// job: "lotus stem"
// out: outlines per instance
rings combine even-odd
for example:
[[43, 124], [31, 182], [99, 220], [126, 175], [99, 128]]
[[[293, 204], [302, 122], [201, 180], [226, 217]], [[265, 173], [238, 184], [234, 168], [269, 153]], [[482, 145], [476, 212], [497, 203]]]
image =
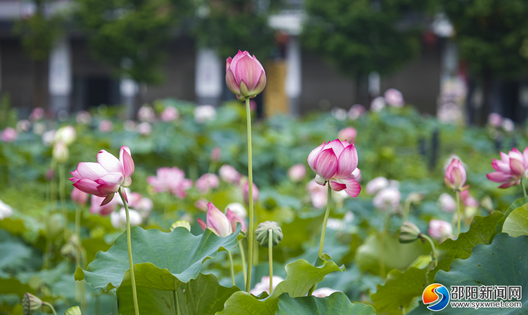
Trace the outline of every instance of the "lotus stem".
[[131, 243], [131, 237], [129, 211], [128, 205], [121, 191], [122, 190], [118, 190], [120, 196], [122, 200], [125, 207], [126, 212], [127, 230], [126, 229], [127, 235], [127, 243], [129, 260], [130, 268], [131, 281], [134, 305], [135, 315], [139, 315], [139, 310], [137, 294], [135, 278], [133, 261]]
[[247, 281], [247, 274], [246, 265], [245, 252], [244, 248], [242, 244], [242, 240], [238, 240], [240, 251], [242, 263], [242, 268], [244, 280], [244, 283], [248, 282]]
[[323, 253], [323, 250], [325, 237], [327, 222], [329, 217], [331, 206], [331, 188], [330, 183], [327, 183], [328, 188], [327, 191], [327, 205], [324, 217], [320, 242], [318, 257], [322, 259], [321, 257]]
[[524, 196], [525, 199], [527, 196], [525, 186], [524, 181], [525, 180], [521, 179], [521, 183]]
[[59, 193], [61, 201], [61, 209], [63, 214], [64, 224], [64, 240], [66, 244], [68, 241], [68, 215], [67, 210], [65, 206], [65, 196], [64, 187], [65, 189], [64, 180], [65, 175], [64, 172], [65, 172], [63, 164], [59, 164]]
[[432, 256], [434, 263], [435, 268], [436, 268], [438, 263], [436, 247], [435, 247], [434, 243], [431, 238], [426, 235], [422, 234], [420, 234], [422, 238], [427, 240], [429, 243], [431, 247], [432, 251]]
[[54, 308], [50, 303], [44, 302], [43, 301], [43, 305], [45, 305], [51, 309], [54, 315], [58, 315], [57, 314]]
[[247, 128], [248, 150], [248, 169], [249, 201], [249, 219], [248, 242], [248, 264], [246, 284], [246, 292], [250, 293], [249, 292], [251, 288], [252, 268], [254, 252], [254, 244], [255, 232], [254, 219], [253, 196], [253, 184], [252, 161], [252, 151], [251, 128], [251, 119], [250, 100], [248, 97], [246, 100]]
[[457, 210], [458, 223], [457, 228], [457, 238], [458, 238], [460, 234], [461, 220], [461, 209], [459, 197], [459, 192], [457, 189], [455, 192], [456, 196]]
[[269, 261], [269, 293], [271, 296], [273, 289], [273, 240], [272, 242], [273, 234], [273, 229], [269, 228], [271, 229], [268, 229], [268, 241]]
[[234, 265], [231, 251], [228, 251], [228, 255], [230, 264], [230, 268], [231, 274], [232, 285], [235, 286], [235, 278]]

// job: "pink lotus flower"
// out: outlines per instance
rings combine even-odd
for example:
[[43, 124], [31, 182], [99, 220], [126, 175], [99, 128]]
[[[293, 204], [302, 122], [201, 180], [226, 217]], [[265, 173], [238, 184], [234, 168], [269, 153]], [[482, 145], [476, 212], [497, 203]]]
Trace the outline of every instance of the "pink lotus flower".
[[108, 203], [104, 205], [102, 205], [102, 203], [105, 199], [105, 197], [99, 197], [95, 195], [91, 195], [91, 200], [90, 213], [97, 214], [102, 215], [100, 216], [105, 216], [115, 211], [119, 205], [119, 198], [114, 198]]
[[299, 182], [304, 179], [304, 178], [306, 175], [306, 169], [304, 164], [299, 163], [291, 167], [288, 171], [288, 175], [289, 179], [293, 182]]
[[233, 184], [237, 183], [240, 179], [241, 175], [237, 172], [235, 168], [227, 164], [220, 167], [219, 172], [220, 178], [224, 181]]
[[241, 230], [245, 233], [247, 233], [247, 228], [246, 224], [236, 213], [232, 211], [228, 208], [227, 211], [227, 218], [229, 221], [231, 226], [231, 230], [233, 234], [235, 232], [237, 227], [237, 223], [240, 223], [241, 225]]
[[452, 228], [451, 224], [445, 221], [439, 220], [431, 220], [429, 223], [429, 227], [428, 234], [432, 237], [436, 239], [438, 239], [442, 241], [448, 238], [452, 237]]
[[466, 190], [461, 192], [460, 197], [466, 207], [477, 207], [479, 206], [479, 202], [473, 197], [471, 195], [469, 192], [469, 190]]
[[109, 120], [104, 120], [100, 122], [99, 126], [99, 130], [102, 132], [107, 133], [112, 131], [113, 129], [113, 123]]
[[169, 192], [173, 194], [179, 198], [185, 198], [186, 194], [186, 191], [192, 187], [192, 182], [190, 179], [186, 179], [184, 171], [176, 167], [170, 168], [164, 167], [166, 168], [159, 168], [157, 171], [157, 176], [149, 176], [146, 181], [153, 187], [156, 192]]
[[239, 100], [243, 101], [248, 98], [252, 98], [261, 93], [266, 85], [266, 74], [264, 68], [254, 55], [253, 57], [246, 51], [242, 52], [240, 50], [234, 58], [229, 57], [226, 61], [226, 83], [230, 91], [234, 93]]
[[151, 132], [152, 128], [150, 124], [147, 122], [142, 122], [137, 126], [137, 130], [141, 135], [148, 136]]
[[218, 235], [224, 237], [230, 235], [232, 232], [230, 220], [226, 216], [224, 213], [217, 208], [211, 203], [208, 204], [207, 217], [206, 216], [207, 225], [202, 219], [197, 219], [198, 223], [204, 232], [207, 227], [213, 232]]
[[342, 292], [340, 291], [325, 287], [322, 288], [320, 288], [313, 291], [312, 295], [319, 298], [323, 298], [329, 296], [334, 293], [337, 292]]
[[211, 156], [210, 157], [212, 162], [218, 162], [220, 160], [221, 154], [221, 149], [219, 147], [215, 147], [211, 152]]
[[447, 168], [445, 175], [444, 180], [445, 185], [450, 189], [462, 191], [467, 189], [470, 185], [464, 186], [466, 179], [466, 172], [460, 160], [454, 158], [451, 162]]
[[2, 131], [0, 138], [3, 142], [12, 142], [16, 140], [18, 136], [18, 134], [15, 129], [11, 128], [12, 127], [8, 127]]
[[363, 105], [357, 104], [356, 104], [352, 106], [349, 111], [348, 114], [349, 119], [354, 120], [355, 120], [361, 116], [366, 113], [366, 109]]
[[[452, 196], [446, 193], [442, 193], [439, 198], [438, 202], [440, 206], [440, 207], [444, 212], [451, 213], [455, 211], [457, 207], [456, 201], [454, 200]], [[463, 193], [466, 191], [462, 192]]]
[[[258, 296], [264, 292], [270, 293], [270, 277], [268, 276], [263, 276], [261, 280], [261, 282], [257, 283], [254, 288], [250, 290], [250, 293], [255, 296]], [[276, 288], [279, 283], [280, 283], [285, 280], [284, 279], [278, 276], [273, 276], [273, 284], [272, 292]]]
[[308, 157], [308, 163], [311, 168], [317, 175], [315, 179], [318, 184], [325, 185], [327, 180], [330, 184], [332, 189], [336, 191], [344, 190], [352, 197], [359, 195], [361, 188], [359, 184], [356, 180], [361, 172], [357, 167], [358, 163], [358, 157], [356, 149], [353, 144], [349, 144], [346, 140], [342, 142], [337, 139], [327, 143], [325, 142], [310, 153]]
[[[246, 204], [250, 203], [249, 202], [249, 182], [246, 182], [243, 187], [243, 197]], [[259, 195], [259, 190], [257, 186], [253, 182], [252, 187], [253, 201], [256, 203], [258, 199]]]
[[203, 194], [204, 194], [210, 191], [209, 190], [217, 188], [219, 184], [219, 180], [217, 175], [215, 174], [210, 174], [208, 173], [203, 175], [197, 180], [196, 181], [195, 185], [199, 192]]
[[357, 133], [356, 129], [352, 127], [347, 127], [349, 128], [345, 128], [339, 131], [338, 135], [338, 139], [342, 141], [346, 140], [349, 143], [354, 143], [357, 135]]
[[389, 180], [384, 177], [377, 177], [368, 182], [366, 186], [366, 191], [369, 195], [373, 195], [377, 193], [379, 191], [389, 186]]
[[307, 183], [306, 188], [310, 195], [312, 202], [313, 206], [316, 208], [320, 208], [324, 207], [327, 203], [328, 196], [327, 195], [326, 188], [318, 184], [312, 179], [311, 181]]
[[[136, 192], [132, 193], [127, 189], [128, 201], [128, 206], [134, 209], [141, 215], [142, 219], [144, 219], [148, 217], [153, 207], [153, 203], [151, 199], [147, 197], [143, 197], [141, 194]], [[119, 198], [119, 203], [122, 204], [122, 202]]]
[[155, 118], [155, 113], [153, 109], [151, 107], [147, 106], [142, 106], [138, 111], [138, 119], [143, 122], [154, 122]]
[[81, 206], [85, 205], [88, 199], [88, 194], [74, 187], [71, 194], [71, 200], [78, 205]]
[[31, 113], [29, 119], [33, 122], [41, 119], [44, 117], [45, 113], [44, 109], [40, 107], [36, 107], [38, 108], [34, 108]]
[[201, 198], [196, 201], [195, 200], [194, 206], [198, 209], [202, 211], [207, 211], [207, 207], [209, 202], [204, 198]]
[[169, 106], [165, 108], [161, 114], [161, 120], [165, 122], [168, 122], [173, 121], [179, 118], [179, 111], [175, 107]]
[[89, 112], [85, 111], [80, 111], [77, 113], [76, 120], [78, 124], [87, 124], [91, 122], [91, 116]]
[[386, 103], [390, 105], [391, 106], [397, 107], [401, 107], [404, 105], [404, 101], [403, 96], [401, 92], [395, 89], [388, 89], [385, 93], [384, 95]]
[[382, 210], [386, 210], [390, 209], [395, 210], [399, 206], [401, 199], [401, 193], [397, 188], [393, 187], [387, 187], [378, 192], [378, 193], [373, 199], [373, 205], [377, 208]]
[[497, 172], [488, 173], [487, 178], [491, 181], [499, 183], [504, 183], [498, 188], [507, 188], [519, 184], [522, 178], [528, 177], [528, 146], [522, 153], [515, 148], [511, 150], [507, 156], [504, 152], [500, 152], [501, 160], [493, 159], [492, 166]]
[[126, 199], [126, 194], [122, 188], [130, 186], [132, 182], [131, 176], [134, 171], [134, 163], [128, 147], [124, 146], [120, 148], [120, 156], [119, 161], [116, 157], [104, 150], [100, 151], [97, 156], [98, 163], [84, 162], [79, 163], [77, 169], [71, 173], [73, 177], [70, 179], [75, 187], [87, 193], [101, 197], [105, 197], [101, 205], [109, 203], [114, 197], [115, 193], [121, 189]]
[[502, 123], [502, 117], [500, 114], [496, 113], [491, 113], [488, 118], [488, 123], [493, 127], [497, 128], [501, 127]]

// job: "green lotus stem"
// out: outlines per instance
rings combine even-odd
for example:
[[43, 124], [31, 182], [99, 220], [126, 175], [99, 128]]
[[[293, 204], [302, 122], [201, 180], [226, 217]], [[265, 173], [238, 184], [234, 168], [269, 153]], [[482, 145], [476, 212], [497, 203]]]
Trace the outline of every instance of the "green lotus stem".
[[134, 305], [135, 315], [139, 315], [139, 310], [137, 294], [134, 270], [131, 243], [131, 237], [129, 211], [128, 205], [120, 189], [118, 191], [121, 198], [125, 207], [126, 212], [127, 230], [126, 229], [127, 235], [127, 243], [130, 268], [131, 281], [133, 297]]
[[521, 179], [521, 183], [523, 192], [525, 199], [527, 196], [525, 186], [524, 181], [525, 180]]
[[461, 209], [459, 197], [459, 192], [457, 189], [455, 192], [456, 196], [457, 210], [458, 223], [457, 232], [457, 239], [460, 233], [461, 221]]
[[246, 265], [245, 252], [244, 248], [242, 244], [242, 240], [238, 240], [240, 251], [242, 263], [242, 268], [244, 280], [244, 283], [248, 282], [247, 281], [247, 274]]
[[61, 207], [63, 215], [64, 221], [64, 237], [65, 243], [68, 242], [68, 215], [67, 210], [65, 206], [65, 196], [64, 187], [65, 189], [64, 180], [64, 166], [63, 164], [59, 164], [59, 194], [61, 201]]
[[422, 234], [419, 235], [424, 239], [426, 239], [429, 243], [431, 247], [432, 251], [432, 256], [434, 263], [435, 268], [436, 268], [438, 263], [436, 247], [435, 247], [434, 243], [431, 238], [426, 235]]
[[232, 285], [235, 286], [235, 278], [234, 265], [231, 251], [228, 251], [228, 255], [230, 264], [231, 277], [232, 281]]
[[[76, 207], [75, 222], [75, 234], [79, 243], [78, 242], [78, 247], [76, 250], [76, 266], [77, 268], [82, 266], [81, 250], [82, 250], [80, 230], [80, 226], [82, 210], [80, 207]], [[86, 304], [85, 295], [85, 287], [84, 282], [76, 282], [76, 291], [79, 287], [80, 289], [80, 293], [81, 307], [84, 312]]]
[[268, 241], [269, 261], [269, 292], [270, 296], [271, 295], [273, 290], [273, 249], [272, 251], [273, 245], [272, 239], [273, 235], [273, 229], [269, 228], [271, 229], [268, 229]]
[[249, 219], [248, 242], [248, 264], [246, 284], [246, 292], [250, 293], [249, 292], [251, 288], [252, 268], [254, 252], [254, 244], [255, 232], [254, 219], [253, 196], [253, 184], [252, 161], [252, 151], [251, 128], [251, 118], [250, 101], [248, 97], [246, 100], [247, 127], [248, 151], [248, 179], [249, 197], [248, 195], [249, 203]]
[[44, 302], [43, 301], [43, 305], [45, 305], [49, 307], [52, 311], [54, 315], [58, 315], [57, 314], [54, 308], [50, 303]]
[[318, 257], [322, 259], [321, 257], [323, 253], [323, 250], [325, 237], [327, 222], [329, 217], [331, 206], [331, 188], [330, 183], [327, 183], [328, 188], [327, 191], [327, 205], [324, 217], [320, 242]]
[[402, 218], [404, 223], [405, 222], [408, 221], [408, 216], [410, 211], [411, 201], [407, 200], [408, 201], [405, 201], [403, 214]]
[[384, 256], [384, 246], [386, 233], [387, 233], [390, 220], [391, 216], [391, 213], [388, 213], [386, 217], [383, 230], [380, 235], [380, 249], [379, 258], [380, 276], [384, 278], [386, 274]]

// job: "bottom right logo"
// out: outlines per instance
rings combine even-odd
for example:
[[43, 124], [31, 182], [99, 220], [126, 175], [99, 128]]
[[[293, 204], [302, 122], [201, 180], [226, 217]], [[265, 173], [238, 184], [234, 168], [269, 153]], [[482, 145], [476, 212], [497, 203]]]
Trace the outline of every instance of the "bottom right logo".
[[433, 283], [425, 288], [422, 295], [422, 300], [429, 310], [434, 311], [440, 311], [446, 308], [450, 300], [449, 292], [445, 286], [437, 283]]

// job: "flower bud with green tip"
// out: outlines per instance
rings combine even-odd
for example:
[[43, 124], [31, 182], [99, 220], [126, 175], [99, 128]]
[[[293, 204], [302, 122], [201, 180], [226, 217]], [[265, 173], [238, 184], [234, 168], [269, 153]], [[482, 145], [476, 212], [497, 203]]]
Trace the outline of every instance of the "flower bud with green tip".
[[411, 243], [420, 238], [421, 234], [419, 228], [414, 224], [410, 222], [406, 221], [407, 222], [404, 222], [400, 230], [399, 242], [402, 243]]
[[70, 308], [65, 311], [65, 315], [82, 315], [81, 311], [79, 307], [80, 306], [75, 306]]
[[190, 231], [191, 227], [190, 228], [190, 223], [186, 221], [182, 220], [181, 221], [177, 221], [172, 224], [170, 228], [170, 230], [171, 232], [178, 227], [183, 227]]
[[25, 315], [29, 315], [34, 314], [34, 313], [42, 308], [43, 304], [42, 300], [41, 300], [37, 297], [29, 293], [25, 293], [22, 299], [22, 303], [23, 313]]
[[265, 221], [267, 222], [260, 223], [255, 231], [257, 242], [261, 245], [259, 246], [268, 247], [269, 241], [269, 235], [268, 230], [273, 230], [272, 237], [272, 242], [273, 248], [279, 244], [283, 237], [282, 229], [278, 225], [276, 222], [270, 221]]

